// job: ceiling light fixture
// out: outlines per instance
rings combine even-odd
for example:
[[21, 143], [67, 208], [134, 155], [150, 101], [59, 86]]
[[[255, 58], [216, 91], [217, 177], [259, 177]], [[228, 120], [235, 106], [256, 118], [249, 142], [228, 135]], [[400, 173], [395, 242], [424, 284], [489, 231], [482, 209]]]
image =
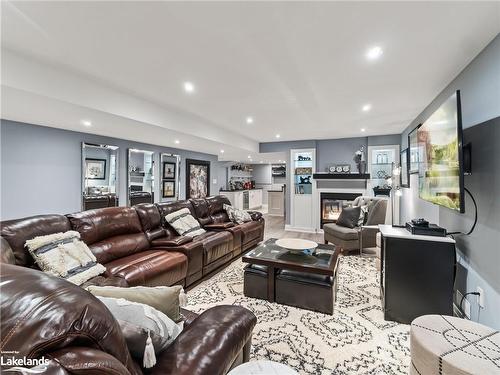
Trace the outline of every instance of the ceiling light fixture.
[[89, 120], [82, 120], [81, 123], [83, 125], [87, 127], [88, 127], [92, 126], [92, 122]]
[[176, 139], [174, 142], [175, 144], [179, 144], [180, 142], [180, 141]]
[[254, 121], [253, 117], [248, 116], [247, 118], [246, 116], [246, 123], [249, 124], [253, 124], [254, 122]]
[[275, 137], [279, 139], [281, 136], [280, 134], [276, 134], [276, 136]]
[[365, 104], [364, 106], [363, 104], [362, 110], [363, 112], [367, 112], [371, 110], [372, 106], [371, 104]]
[[223, 148], [222, 150], [221, 148], [220, 153], [224, 153], [225, 152]]
[[195, 91], [195, 87], [193, 83], [191, 82], [184, 82], [183, 86], [185, 91], [185, 92], [189, 93], [193, 93]]
[[251, 155], [248, 155], [247, 158], [250, 159], [251, 159]]
[[260, 162], [261, 163], [263, 163], [262, 159]]
[[364, 128], [359, 129], [362, 131], [360, 132], [364, 132], [367, 130]]
[[383, 52], [382, 48], [379, 46], [374, 46], [370, 48], [369, 48], [367, 52], [366, 53], [366, 58], [369, 60], [376, 60], [382, 56]]

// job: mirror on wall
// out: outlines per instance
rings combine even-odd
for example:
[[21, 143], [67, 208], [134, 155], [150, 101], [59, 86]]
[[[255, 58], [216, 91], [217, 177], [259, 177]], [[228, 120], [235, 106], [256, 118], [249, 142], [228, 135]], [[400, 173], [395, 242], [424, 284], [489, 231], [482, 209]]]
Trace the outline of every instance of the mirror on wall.
[[127, 168], [128, 172], [128, 205], [131, 206], [141, 203], [154, 203], [154, 173], [155, 169], [154, 162], [154, 153], [151, 151], [132, 149], [128, 149], [128, 164]]
[[82, 210], [119, 206], [118, 190], [118, 147], [110, 145], [96, 144], [82, 142]]
[[161, 153], [160, 156], [161, 163], [160, 164], [161, 183], [160, 190], [160, 201], [174, 201], [179, 199], [180, 187], [180, 156], [175, 154]]

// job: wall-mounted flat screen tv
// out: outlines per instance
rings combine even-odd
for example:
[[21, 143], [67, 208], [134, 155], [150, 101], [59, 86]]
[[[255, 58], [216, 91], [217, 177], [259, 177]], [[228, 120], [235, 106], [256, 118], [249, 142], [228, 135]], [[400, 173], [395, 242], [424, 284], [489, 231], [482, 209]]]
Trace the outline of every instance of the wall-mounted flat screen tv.
[[461, 114], [460, 91], [456, 91], [453, 95], [444, 102], [418, 129], [418, 142], [423, 154], [423, 160], [419, 167], [419, 195], [421, 199], [464, 213], [464, 183], [463, 172], [462, 127]]

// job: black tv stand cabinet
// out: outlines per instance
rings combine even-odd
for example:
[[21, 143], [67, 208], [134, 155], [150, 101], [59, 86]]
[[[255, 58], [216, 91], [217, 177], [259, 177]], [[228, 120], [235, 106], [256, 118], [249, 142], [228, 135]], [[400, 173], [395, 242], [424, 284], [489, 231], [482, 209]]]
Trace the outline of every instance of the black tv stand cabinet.
[[384, 319], [409, 324], [418, 316], [430, 314], [453, 315], [453, 291], [456, 261], [455, 242], [452, 238], [431, 236], [415, 235], [403, 228], [393, 227], [389, 225], [380, 225], [381, 243], [380, 289]]

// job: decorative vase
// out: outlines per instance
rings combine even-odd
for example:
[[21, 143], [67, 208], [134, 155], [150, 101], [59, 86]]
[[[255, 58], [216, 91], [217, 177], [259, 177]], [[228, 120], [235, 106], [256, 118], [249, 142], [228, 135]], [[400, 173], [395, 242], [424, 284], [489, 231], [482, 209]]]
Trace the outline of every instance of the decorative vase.
[[366, 172], [366, 161], [360, 161], [357, 165], [357, 167], [359, 174], [365, 174]]

